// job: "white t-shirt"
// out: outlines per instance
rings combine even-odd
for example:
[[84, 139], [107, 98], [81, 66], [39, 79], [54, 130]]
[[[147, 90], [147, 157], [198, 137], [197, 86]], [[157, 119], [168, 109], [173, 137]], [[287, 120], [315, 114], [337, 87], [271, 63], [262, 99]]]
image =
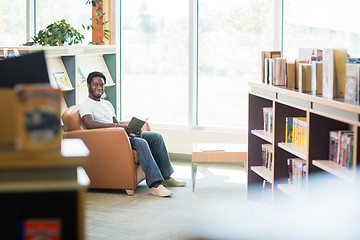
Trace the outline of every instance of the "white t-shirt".
[[113, 117], [115, 117], [115, 112], [114, 108], [110, 102], [106, 100], [100, 99], [100, 101], [96, 101], [88, 97], [79, 105], [79, 111], [81, 118], [85, 115], [89, 114], [92, 115], [93, 119], [96, 121], [104, 123], [113, 123]]

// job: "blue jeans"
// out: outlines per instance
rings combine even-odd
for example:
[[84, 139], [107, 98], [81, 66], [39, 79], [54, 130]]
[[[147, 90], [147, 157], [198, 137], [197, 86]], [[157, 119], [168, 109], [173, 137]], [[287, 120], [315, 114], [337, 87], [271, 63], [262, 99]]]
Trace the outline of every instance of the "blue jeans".
[[132, 148], [138, 151], [139, 163], [145, 173], [146, 177], [146, 183], [149, 188], [153, 183], [169, 179], [171, 175], [174, 171], [170, 161], [169, 157], [164, 141], [162, 137], [159, 133], [151, 132], [142, 132], [142, 137], [129, 138]]

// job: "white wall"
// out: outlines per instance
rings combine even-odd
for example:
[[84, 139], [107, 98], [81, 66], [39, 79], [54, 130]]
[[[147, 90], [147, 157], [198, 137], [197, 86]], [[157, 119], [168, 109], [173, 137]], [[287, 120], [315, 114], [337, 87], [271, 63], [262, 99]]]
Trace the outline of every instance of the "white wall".
[[175, 129], [156, 127], [152, 126], [152, 131], [154, 131], [163, 134], [164, 139], [169, 153], [192, 154], [192, 143], [247, 143], [247, 133], [243, 132], [218, 131], [204, 130], [179, 129]]

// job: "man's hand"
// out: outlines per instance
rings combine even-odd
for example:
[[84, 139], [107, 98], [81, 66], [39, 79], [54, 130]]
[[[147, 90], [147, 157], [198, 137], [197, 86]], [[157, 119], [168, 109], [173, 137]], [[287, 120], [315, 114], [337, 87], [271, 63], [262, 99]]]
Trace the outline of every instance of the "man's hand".
[[140, 130], [136, 135], [136, 137], [141, 137], [142, 135], [142, 130]]
[[122, 126], [127, 134], [129, 136], [130, 136], [131, 130], [131, 128], [130, 127], [126, 125], [122, 125]]

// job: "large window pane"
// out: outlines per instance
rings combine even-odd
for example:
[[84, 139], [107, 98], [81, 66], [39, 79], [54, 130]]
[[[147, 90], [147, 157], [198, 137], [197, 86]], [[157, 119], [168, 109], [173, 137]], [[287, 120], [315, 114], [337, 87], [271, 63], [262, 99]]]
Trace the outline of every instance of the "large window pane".
[[360, 7], [360, 2], [357, 0], [351, 0], [335, 1], [319, 0], [315, 1], [311, 0], [296, 1], [284, 0], [284, 35], [283, 39], [284, 53], [285, 57], [294, 59], [298, 57], [298, 48], [347, 48], [350, 55], [354, 57], [360, 57], [360, 48], [359, 44], [360, 40], [360, 21], [358, 12]]
[[22, 44], [26, 42], [26, 0], [2, 0], [0, 6], [0, 16], [1, 14], [0, 29], [1, 34], [0, 41], [0, 46], [17, 46]]
[[260, 0], [256, 1], [250, 0], [243, 1], [233, 0], [199, 0], [199, 28], [198, 99], [198, 125], [221, 126], [247, 128], [248, 105], [247, 84], [249, 80], [259, 80], [260, 76], [260, 54], [261, 50], [273, 48], [274, 16], [274, 4], [272, 0]]
[[91, 5], [86, 5], [86, 0], [77, 1], [71, 0], [54, 1], [52, 0], [36, 0], [36, 35], [39, 30], [44, 29], [50, 24], [56, 21], [64, 19], [73, 27], [82, 34], [83, 34], [85, 38], [82, 44], [85, 45], [92, 41], [92, 35], [91, 31], [85, 30], [82, 28], [82, 24], [86, 26], [92, 24], [90, 19], [92, 15]]
[[149, 121], [158, 123], [187, 124], [188, 120], [188, 54], [189, 2], [185, 0], [122, 0], [122, 75], [121, 102], [122, 119], [129, 119], [134, 115], [143, 118], [150, 117]]

